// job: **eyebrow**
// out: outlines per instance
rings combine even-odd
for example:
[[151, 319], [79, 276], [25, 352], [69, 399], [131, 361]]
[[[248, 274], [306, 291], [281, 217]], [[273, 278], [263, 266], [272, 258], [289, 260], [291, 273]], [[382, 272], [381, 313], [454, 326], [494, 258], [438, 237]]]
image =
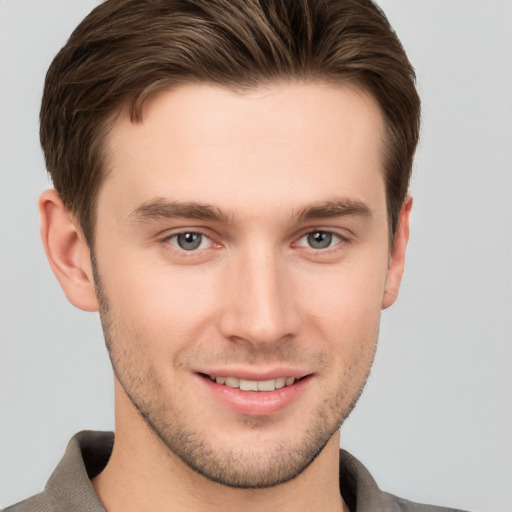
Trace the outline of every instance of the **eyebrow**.
[[214, 221], [228, 223], [231, 221], [231, 216], [214, 206], [197, 202], [189, 202], [171, 201], [161, 198], [155, 198], [140, 205], [130, 212], [129, 217], [141, 222], [175, 218], [181, 218]]
[[[128, 217], [140, 222], [176, 218], [212, 221], [223, 223], [233, 223], [234, 215], [225, 212], [213, 205], [197, 202], [189, 202], [171, 201], [161, 198], [156, 198], [141, 204], [131, 211]], [[302, 222], [348, 216], [355, 216], [369, 219], [372, 215], [371, 210], [368, 205], [361, 201], [345, 198], [337, 198], [330, 200], [317, 202], [300, 209], [296, 215], [297, 221]]]
[[336, 198], [331, 200], [318, 202], [308, 206], [299, 211], [298, 218], [299, 222], [349, 216], [353, 216], [365, 218], [369, 218], [372, 216], [372, 212], [369, 206], [365, 203], [361, 201], [345, 198]]

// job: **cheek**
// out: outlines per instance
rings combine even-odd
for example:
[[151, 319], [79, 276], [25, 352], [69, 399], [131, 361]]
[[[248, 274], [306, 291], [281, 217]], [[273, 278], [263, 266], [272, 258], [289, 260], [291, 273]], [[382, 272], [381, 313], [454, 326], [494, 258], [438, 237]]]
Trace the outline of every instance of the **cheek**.
[[324, 286], [318, 286], [319, 281], [307, 283], [303, 289], [301, 305], [304, 333], [308, 339], [316, 339], [323, 342], [323, 348], [330, 354], [333, 367], [333, 375], [337, 376], [333, 387], [342, 386], [342, 394], [352, 390], [346, 397], [350, 396], [363, 386], [374, 358], [378, 336], [382, 298], [387, 266], [385, 256], [376, 264], [368, 265], [361, 256], [360, 265], [353, 264], [338, 268], [338, 272], [329, 275], [320, 280]]
[[[165, 351], [178, 351], [199, 340], [211, 340], [218, 337], [216, 331], [222, 311], [221, 304], [231, 304], [224, 295], [233, 289], [225, 284], [230, 269], [223, 265], [211, 264], [187, 266], [171, 265], [162, 258], [153, 258], [120, 247], [118, 251], [109, 251], [117, 257], [108, 259], [107, 254], [102, 255], [100, 272], [106, 293], [113, 307], [113, 314], [120, 330], [130, 334], [131, 341], [135, 339], [153, 353]], [[380, 246], [356, 252], [343, 263], [334, 265], [290, 265], [286, 277], [287, 282], [285, 302], [293, 305], [301, 320], [300, 330], [309, 336], [321, 334], [322, 338], [338, 344], [340, 339], [345, 346], [368, 338], [376, 330], [379, 319], [387, 267], [387, 257]], [[125, 343], [124, 339], [119, 339], [117, 343]]]
[[353, 337], [367, 329], [374, 330], [380, 316], [381, 306], [386, 277], [387, 265], [387, 258], [384, 256], [375, 261], [369, 262], [363, 257], [351, 262], [334, 267], [317, 268], [312, 276], [300, 282], [298, 296], [300, 297], [301, 309], [321, 326], [328, 328], [345, 336]]
[[105, 275], [109, 277], [105, 282], [106, 291], [112, 306], [117, 322], [136, 333], [138, 340], [151, 346], [151, 350], [172, 346], [176, 348], [197, 336], [199, 331], [207, 325], [211, 317], [215, 302], [214, 291], [216, 287], [212, 273], [186, 267], [171, 267], [167, 265], [148, 265], [131, 261], [127, 263], [118, 262], [116, 266], [105, 270]]

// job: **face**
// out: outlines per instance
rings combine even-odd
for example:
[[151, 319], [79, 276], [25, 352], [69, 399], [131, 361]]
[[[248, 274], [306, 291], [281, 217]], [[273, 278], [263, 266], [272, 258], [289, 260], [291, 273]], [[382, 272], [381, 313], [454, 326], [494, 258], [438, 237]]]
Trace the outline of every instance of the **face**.
[[383, 119], [373, 98], [353, 88], [311, 84], [287, 84], [241, 94], [204, 85], [189, 85], [159, 94], [146, 102], [143, 123], [132, 124], [127, 114], [120, 115], [107, 140], [111, 168], [98, 197], [95, 255], [100, 307], [107, 344], [121, 391], [159, 439], [191, 468], [217, 482], [236, 487], [265, 487], [288, 481], [306, 468], [332, 437], [359, 397], [374, 357], [381, 308], [387, 305], [385, 292], [390, 271], [382, 149]]

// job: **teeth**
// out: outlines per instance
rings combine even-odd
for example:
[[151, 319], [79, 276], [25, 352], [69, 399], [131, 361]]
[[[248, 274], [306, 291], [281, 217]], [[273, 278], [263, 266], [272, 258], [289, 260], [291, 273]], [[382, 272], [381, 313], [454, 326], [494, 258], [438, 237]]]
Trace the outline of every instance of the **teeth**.
[[261, 391], [266, 392], [292, 385], [296, 380], [294, 377], [282, 377], [261, 381], [253, 381], [244, 379], [240, 379], [232, 377], [217, 377], [209, 376], [209, 378], [219, 384], [222, 384], [232, 388], [238, 388], [243, 391]]
[[277, 390], [285, 386], [286, 382], [286, 378], [284, 377], [280, 377], [275, 380], [276, 382], [275, 386]]
[[231, 377], [226, 377], [225, 380], [225, 385], [229, 387], [235, 388], [239, 388], [239, 379]]
[[276, 379], [272, 379], [270, 380], [262, 381], [258, 381], [257, 384], [257, 390], [260, 391], [272, 391], [276, 389]]
[[256, 381], [251, 381], [243, 379], [240, 379], [240, 381], [239, 386], [241, 390], [246, 391], [258, 391], [258, 382]]

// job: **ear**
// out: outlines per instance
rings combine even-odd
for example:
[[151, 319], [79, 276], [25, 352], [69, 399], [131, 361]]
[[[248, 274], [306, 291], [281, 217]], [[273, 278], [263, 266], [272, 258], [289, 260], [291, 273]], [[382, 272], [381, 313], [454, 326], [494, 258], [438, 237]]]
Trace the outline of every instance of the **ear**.
[[39, 207], [41, 224], [40, 229], [42, 240], [48, 261], [64, 292], [69, 301], [75, 306], [86, 311], [98, 311], [98, 305], [96, 296], [89, 248], [81, 231], [72, 215], [68, 212], [56, 191], [52, 189], [43, 192], [39, 199]]
[[407, 196], [400, 211], [396, 233], [390, 257], [382, 305], [382, 309], [388, 308], [396, 301], [399, 291], [401, 281], [404, 270], [406, 249], [409, 238], [409, 226], [410, 214], [412, 206], [412, 198]]

